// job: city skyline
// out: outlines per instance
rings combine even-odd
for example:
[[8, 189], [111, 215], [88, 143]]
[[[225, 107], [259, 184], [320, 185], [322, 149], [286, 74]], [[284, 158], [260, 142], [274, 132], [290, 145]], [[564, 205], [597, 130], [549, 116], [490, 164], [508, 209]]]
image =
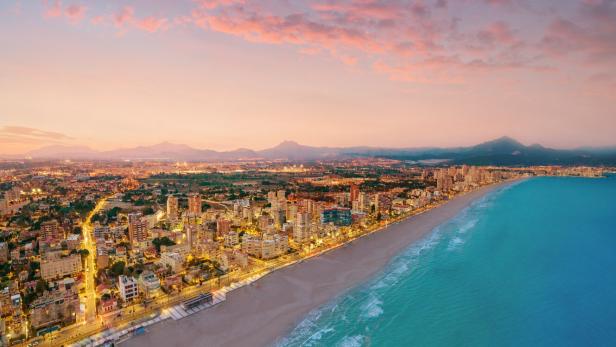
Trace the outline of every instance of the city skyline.
[[313, 146], [442, 147], [469, 145], [506, 135], [528, 144], [536, 143], [555, 148], [614, 145], [615, 49], [612, 38], [616, 32], [616, 3], [610, 0], [562, 1], [473, 0], [465, 1], [356, 1], [260, 2], [228, 0], [220, 1], [111, 1], [104, 4], [74, 0], [38, 2], [8, 1], [0, 5], [0, 37], [5, 53], [0, 59], [4, 71], [0, 80], [0, 127], [22, 127], [23, 133], [1, 130], [0, 141], [4, 152], [15, 154], [53, 143], [82, 144], [101, 150], [151, 144], [167, 141], [218, 150], [231, 150], [242, 146], [259, 150], [288, 139]]
[[155, 149], [161, 151], [181, 152], [186, 151], [199, 151], [221, 153], [232, 153], [236, 152], [257, 153], [266, 152], [274, 150], [293, 151], [295, 148], [321, 150], [349, 150], [353, 149], [370, 150], [427, 150], [434, 149], [443, 150], [450, 149], [457, 150], [463, 148], [471, 148], [476, 146], [497, 144], [501, 142], [509, 143], [513, 146], [522, 146], [528, 148], [535, 146], [556, 150], [582, 150], [599, 151], [606, 150], [611, 151], [616, 149], [616, 145], [595, 146], [555, 147], [548, 147], [539, 142], [529, 143], [524, 143], [513, 137], [506, 135], [495, 138], [489, 138], [464, 145], [440, 146], [435, 145], [390, 147], [386, 146], [360, 144], [345, 146], [332, 146], [325, 144], [314, 144], [301, 143], [292, 139], [283, 139], [263, 148], [250, 148], [240, 144], [236, 147], [228, 149], [206, 148], [196, 146], [179, 141], [159, 140], [158, 142], [108, 148], [99, 148], [91, 146], [86, 143], [76, 142], [76, 139], [60, 133], [49, 132], [38, 129], [15, 126], [0, 127], [0, 141], [10, 141], [28, 143], [34, 146], [24, 151], [13, 153], [9, 151], [0, 154], [7, 156], [15, 156], [46, 153], [59, 154], [63, 153], [80, 154], [91, 153], [95, 154], [114, 153], [144, 149]]
[[603, 271], [616, 261], [616, 203], [616, 0], [0, 0], [0, 347], [113, 346], [132, 347], [183, 346], [351, 346], [552, 345], [608, 345], [616, 340], [615, 273]]

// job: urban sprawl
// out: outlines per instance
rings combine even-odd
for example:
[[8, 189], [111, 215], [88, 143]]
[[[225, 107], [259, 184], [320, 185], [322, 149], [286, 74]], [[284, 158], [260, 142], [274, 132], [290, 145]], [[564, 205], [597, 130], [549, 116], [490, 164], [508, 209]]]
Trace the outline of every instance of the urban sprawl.
[[262, 162], [228, 163], [92, 162], [5, 162], [0, 167], [0, 345], [98, 345], [139, 332], [146, 322], [158, 321], [162, 315], [178, 314], [175, 310], [192, 311], [216, 303], [212, 294], [280, 268], [345, 244], [358, 237], [381, 229], [387, 225], [437, 206], [453, 197], [486, 185], [528, 176], [603, 176], [607, 169], [583, 167], [531, 167], [417, 166], [398, 161], [381, 159], [357, 159], [342, 161], [304, 163]]

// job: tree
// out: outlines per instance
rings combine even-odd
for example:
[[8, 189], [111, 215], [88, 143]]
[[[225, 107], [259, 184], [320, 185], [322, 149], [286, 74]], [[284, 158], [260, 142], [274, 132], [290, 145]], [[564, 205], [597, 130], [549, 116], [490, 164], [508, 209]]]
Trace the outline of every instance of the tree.
[[125, 262], [123, 261], [116, 261], [111, 267], [109, 271], [110, 271], [110, 275], [112, 275], [112, 277], [117, 277], [123, 274], [125, 269]]
[[35, 290], [38, 296], [42, 295], [48, 288], [48, 284], [43, 279], [39, 279], [36, 284], [36, 286]]
[[158, 253], [160, 251], [161, 246], [172, 246], [177, 244], [167, 237], [163, 237], [161, 238], [156, 238], [152, 240], [152, 243], [155, 247]]
[[104, 218], [102, 214], [98, 213], [94, 215], [93, 215], [91, 219], [92, 224], [93, 223], [98, 222], [103, 222], [104, 220]]
[[29, 267], [28, 278], [30, 281], [34, 279], [36, 272], [36, 271], [40, 269], [40, 262], [32, 261], [29, 263]]
[[121, 210], [121, 208], [119, 207], [114, 207], [108, 211], [107, 212], [107, 218], [110, 219], [116, 219], [118, 214]]

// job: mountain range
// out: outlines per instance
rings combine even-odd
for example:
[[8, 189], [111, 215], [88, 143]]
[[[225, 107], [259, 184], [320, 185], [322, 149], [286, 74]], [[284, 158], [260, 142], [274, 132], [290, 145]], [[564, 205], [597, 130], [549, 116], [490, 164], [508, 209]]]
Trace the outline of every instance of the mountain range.
[[455, 164], [500, 165], [616, 165], [616, 147], [567, 149], [550, 149], [537, 144], [527, 146], [509, 137], [504, 137], [469, 147], [437, 148], [388, 148], [366, 147], [315, 147], [302, 145], [292, 141], [285, 141], [274, 147], [258, 151], [242, 148], [231, 151], [217, 151], [206, 149], [197, 149], [187, 145], [165, 142], [149, 146], [142, 146], [105, 151], [97, 151], [85, 146], [68, 146], [56, 145], [43, 147], [26, 153], [18, 157], [35, 159], [114, 160], [156, 160], [179, 161], [221, 161], [254, 160], [258, 159], [273, 160], [307, 161], [325, 159], [341, 159], [357, 157], [376, 157], [421, 162], [447, 162]]

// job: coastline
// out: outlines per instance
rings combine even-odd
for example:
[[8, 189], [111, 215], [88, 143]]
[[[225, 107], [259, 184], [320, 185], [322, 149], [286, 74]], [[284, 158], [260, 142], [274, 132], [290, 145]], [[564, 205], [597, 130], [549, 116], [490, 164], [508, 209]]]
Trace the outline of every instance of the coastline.
[[379, 271], [396, 255], [411, 245], [427, 236], [434, 228], [452, 218], [474, 201], [497, 189], [511, 184], [516, 181], [508, 181], [484, 187], [458, 196], [439, 206], [386, 227], [355, 240], [350, 244], [275, 271], [260, 279], [252, 285], [243, 287], [228, 293], [226, 302], [178, 321], [168, 320], [152, 327], [148, 333], [123, 342], [121, 346], [220, 346], [224, 345], [241, 346], [266, 346], [274, 344], [292, 330], [308, 313], [374, 276]]

